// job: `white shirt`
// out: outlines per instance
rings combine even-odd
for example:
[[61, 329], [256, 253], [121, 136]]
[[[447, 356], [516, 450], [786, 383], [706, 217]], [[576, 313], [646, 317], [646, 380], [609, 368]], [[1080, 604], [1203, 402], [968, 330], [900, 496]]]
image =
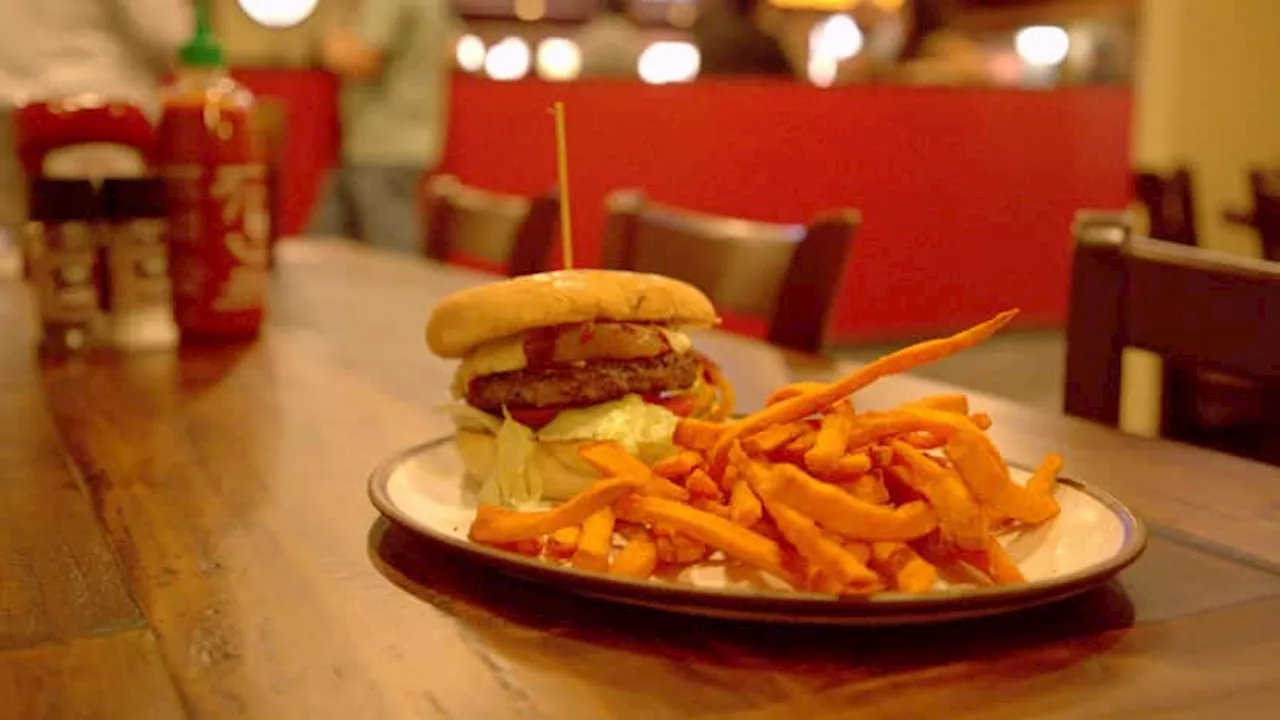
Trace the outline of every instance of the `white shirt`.
[[12, 105], [25, 99], [39, 99], [93, 92], [112, 100], [128, 100], [139, 104], [150, 113], [157, 111], [159, 86], [162, 75], [178, 49], [194, 34], [194, 20], [190, 0], [0, 0], [0, 16], [3, 20], [4, 42], [0, 44], [0, 104]]

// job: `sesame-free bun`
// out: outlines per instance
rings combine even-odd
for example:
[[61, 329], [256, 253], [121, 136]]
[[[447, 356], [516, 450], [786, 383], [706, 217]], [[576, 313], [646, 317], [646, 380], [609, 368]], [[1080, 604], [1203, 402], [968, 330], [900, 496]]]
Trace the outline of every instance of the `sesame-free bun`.
[[460, 358], [485, 343], [533, 329], [597, 320], [619, 322], [657, 322], [673, 327], [710, 327], [718, 322], [715, 310], [707, 296], [690, 284], [665, 276], [625, 271], [584, 269], [558, 271], [521, 276], [468, 289], [450, 295], [437, 304], [426, 325], [426, 342], [433, 353], [446, 358]]

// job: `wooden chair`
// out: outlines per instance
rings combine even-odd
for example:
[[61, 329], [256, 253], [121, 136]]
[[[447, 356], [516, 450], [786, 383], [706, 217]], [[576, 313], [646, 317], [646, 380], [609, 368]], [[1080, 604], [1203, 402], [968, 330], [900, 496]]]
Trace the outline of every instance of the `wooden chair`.
[[773, 344], [809, 353], [819, 353], [823, 348], [826, 324], [839, 286], [854, 234], [860, 223], [860, 214], [854, 210], [838, 210], [821, 215], [809, 225], [766, 223], [706, 214], [650, 203], [640, 190], [626, 190], [614, 192], [605, 202], [608, 216], [603, 245], [603, 267], [658, 273], [682, 279], [704, 290], [722, 312], [740, 316], [764, 318], [768, 321], [767, 339]]
[[1072, 290], [1068, 326], [1067, 379], [1065, 412], [1115, 426], [1119, 418], [1121, 351], [1126, 347], [1138, 347], [1160, 354], [1166, 366], [1160, 433], [1167, 437], [1280, 465], [1280, 308], [1280, 264], [1245, 258], [1134, 236], [1128, 223], [1112, 214], [1087, 213], [1077, 218]]
[[1192, 177], [1187, 167], [1180, 167], [1167, 175], [1152, 171], [1139, 171], [1134, 174], [1134, 193], [1146, 209], [1149, 220], [1149, 236], [1185, 245], [1198, 245], [1198, 237]]
[[1260, 236], [1263, 254], [1267, 259], [1280, 262], [1280, 167], [1270, 169], [1255, 169], [1250, 174], [1250, 182], [1254, 199], [1254, 213], [1253, 222]]
[[498, 193], [466, 185], [450, 174], [432, 177], [426, 184], [423, 204], [426, 230], [425, 249], [427, 257], [444, 261], [459, 254], [490, 269], [502, 269], [510, 276], [536, 273], [548, 269], [548, 257], [558, 226], [557, 196], [551, 192], [532, 198]]

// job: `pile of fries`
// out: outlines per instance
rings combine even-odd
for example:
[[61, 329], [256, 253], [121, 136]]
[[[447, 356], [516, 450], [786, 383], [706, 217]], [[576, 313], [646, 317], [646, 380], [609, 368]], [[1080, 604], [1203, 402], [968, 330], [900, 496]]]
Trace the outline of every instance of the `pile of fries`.
[[709, 561], [730, 560], [756, 567], [801, 590], [840, 595], [862, 595], [881, 591], [926, 592], [945, 581], [979, 585], [1023, 582], [1022, 575], [995, 535], [1047, 522], [1060, 512], [1052, 493], [1063, 460], [1049, 453], [1025, 486], [1016, 483], [985, 431], [992, 422], [983, 414], [971, 414], [965, 395], [935, 395], [886, 411], [856, 412], [849, 396], [884, 375], [902, 372], [980, 343], [1004, 326], [1017, 312], [1009, 311], [951, 337], [922, 343], [883, 357], [831, 383], [799, 383], [775, 390], [762, 411], [728, 423], [682, 419], [675, 434], [676, 453], [650, 466], [630, 455], [617, 443], [605, 442], [582, 447], [581, 458], [601, 474], [601, 479], [551, 511], [521, 512], [481, 505], [470, 530], [471, 540], [583, 569], [639, 579]]

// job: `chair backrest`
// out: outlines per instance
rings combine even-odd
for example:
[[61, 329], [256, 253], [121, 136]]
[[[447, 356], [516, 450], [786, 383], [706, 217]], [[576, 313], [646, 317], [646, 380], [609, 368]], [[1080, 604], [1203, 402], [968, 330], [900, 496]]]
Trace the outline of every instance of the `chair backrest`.
[[681, 279], [702, 289], [722, 312], [765, 319], [769, 322], [768, 340], [777, 345], [811, 353], [822, 351], [827, 321], [839, 287], [851, 243], [861, 218], [856, 210], [841, 210], [823, 214], [809, 225], [767, 223], [713, 215], [652, 203], [638, 190], [623, 190], [613, 193], [606, 201], [608, 218], [604, 237], [602, 263], [604, 267], [656, 273]]
[[1134, 174], [1134, 193], [1147, 210], [1149, 220], [1149, 235], [1153, 238], [1186, 245], [1198, 245], [1198, 238], [1192, 177], [1189, 168], [1181, 167], [1167, 174], [1151, 171], [1139, 171]]
[[[1135, 236], [1125, 217], [1114, 214], [1083, 213], [1076, 219], [1074, 264], [1067, 334], [1067, 383], [1064, 406], [1067, 413], [1114, 425], [1119, 419], [1121, 353], [1126, 346], [1150, 350], [1181, 368], [1194, 367], [1260, 382], [1259, 387], [1274, 387], [1280, 380], [1280, 263], [1251, 259]], [[1168, 414], [1161, 425], [1169, 428]]]
[[548, 257], [557, 227], [557, 199], [552, 192], [531, 198], [495, 192], [466, 185], [450, 174], [431, 178], [427, 183], [424, 194], [424, 211], [426, 234], [425, 248], [428, 257], [445, 261], [454, 251], [490, 266], [504, 266], [509, 276], [536, 273], [547, 269]]
[[1267, 259], [1280, 262], [1280, 168], [1254, 169], [1249, 176], [1254, 198], [1254, 221], [1261, 240], [1263, 254]]

